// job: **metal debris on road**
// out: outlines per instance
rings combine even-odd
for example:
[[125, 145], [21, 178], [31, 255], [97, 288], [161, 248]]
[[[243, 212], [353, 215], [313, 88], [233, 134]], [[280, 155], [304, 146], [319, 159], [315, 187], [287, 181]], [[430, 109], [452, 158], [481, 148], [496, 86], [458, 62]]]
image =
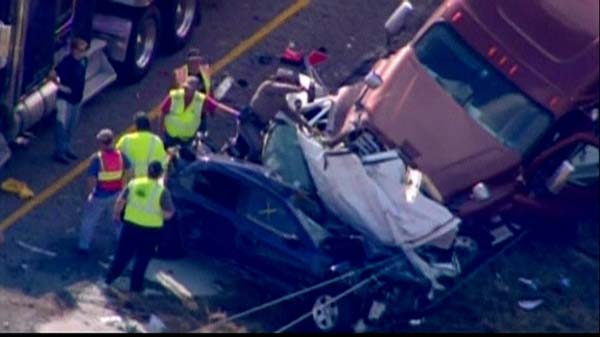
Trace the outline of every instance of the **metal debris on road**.
[[543, 300], [542, 299], [538, 299], [536, 300], [524, 300], [518, 301], [518, 305], [523, 309], [528, 310], [533, 310], [538, 307], [543, 303]]
[[533, 281], [533, 280], [521, 277], [519, 277], [518, 280], [519, 281], [524, 284], [528, 286], [532, 289], [534, 290], [538, 290], [537, 284]]
[[45, 255], [53, 258], [57, 256], [58, 255], [54, 252], [37, 247], [34, 246], [26, 243], [20, 240], [16, 243], [20, 246], [33, 252]]

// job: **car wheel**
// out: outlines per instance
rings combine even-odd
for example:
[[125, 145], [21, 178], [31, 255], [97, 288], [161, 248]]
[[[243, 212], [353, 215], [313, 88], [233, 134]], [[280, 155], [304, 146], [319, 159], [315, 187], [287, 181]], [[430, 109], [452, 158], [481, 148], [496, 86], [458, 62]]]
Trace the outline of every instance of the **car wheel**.
[[132, 29], [128, 44], [126, 57], [125, 61], [118, 65], [119, 74], [124, 81], [128, 83], [136, 82], [146, 75], [153, 63], [158, 49], [161, 19], [158, 10], [153, 6], [132, 13]]
[[331, 301], [346, 289], [336, 288], [331, 289], [320, 292], [313, 298], [311, 313], [311, 322], [313, 328], [320, 332], [347, 331], [352, 331], [352, 324], [358, 319], [360, 306], [356, 305], [358, 301], [352, 293], [341, 298], [336, 301]]
[[192, 35], [195, 25], [199, 24], [200, 16], [200, 7], [197, 0], [174, 0], [176, 1], [171, 1], [166, 5], [163, 18], [164, 22], [163, 29], [164, 27], [163, 41], [165, 41], [165, 46], [168, 51], [175, 51], [181, 49], [188, 42]]

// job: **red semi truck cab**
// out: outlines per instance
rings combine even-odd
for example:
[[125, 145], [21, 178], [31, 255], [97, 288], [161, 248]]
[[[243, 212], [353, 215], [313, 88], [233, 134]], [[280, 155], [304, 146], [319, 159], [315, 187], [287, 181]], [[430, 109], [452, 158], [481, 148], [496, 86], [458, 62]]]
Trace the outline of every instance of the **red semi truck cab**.
[[[526, 179], [539, 180], [540, 169], [548, 180], [565, 159], [572, 165], [578, 150], [585, 152], [585, 173], [578, 172], [576, 166], [574, 177], [584, 173], [587, 186], [576, 185], [579, 189], [597, 190], [598, 137], [592, 133], [597, 120], [599, 71], [598, 46], [599, 2], [595, 0], [536, 0], [525, 3], [515, 0], [446, 0], [435, 12], [407, 45], [375, 63], [372, 71], [381, 77], [382, 85], [365, 91], [358, 105], [346, 104], [362, 92], [357, 87], [341, 89], [337, 97], [338, 108], [334, 119], [344, 121], [333, 131], [343, 135], [359, 125], [386, 146], [398, 148], [407, 161], [429, 175], [448, 204], [453, 204], [460, 213], [467, 214], [487, 209], [491, 205], [515, 197], [521, 185], [531, 183]], [[472, 188], [481, 182], [491, 191], [489, 201], [469, 201]], [[597, 203], [597, 192], [586, 195]], [[575, 178], [571, 177], [567, 185], [572, 186]], [[345, 103], [348, 109], [339, 108]]]

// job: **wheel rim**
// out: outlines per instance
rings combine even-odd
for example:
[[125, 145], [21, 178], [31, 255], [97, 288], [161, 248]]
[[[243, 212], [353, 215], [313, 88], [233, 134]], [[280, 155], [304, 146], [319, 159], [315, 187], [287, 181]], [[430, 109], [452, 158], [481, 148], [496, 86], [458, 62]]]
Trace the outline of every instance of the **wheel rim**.
[[325, 331], [333, 329], [336, 325], [338, 320], [339, 313], [339, 309], [336, 302], [327, 303], [333, 299], [333, 297], [329, 295], [320, 295], [315, 301], [312, 311], [312, 315], [316, 326], [321, 330]]
[[157, 26], [155, 20], [151, 17], [147, 17], [144, 21], [136, 37], [136, 65], [138, 68], [143, 69], [147, 66], [151, 59], [155, 48], [157, 36]]
[[196, 9], [196, 0], [179, 0], [176, 5], [175, 18], [175, 31], [178, 38], [185, 38], [188, 34], [192, 27]]

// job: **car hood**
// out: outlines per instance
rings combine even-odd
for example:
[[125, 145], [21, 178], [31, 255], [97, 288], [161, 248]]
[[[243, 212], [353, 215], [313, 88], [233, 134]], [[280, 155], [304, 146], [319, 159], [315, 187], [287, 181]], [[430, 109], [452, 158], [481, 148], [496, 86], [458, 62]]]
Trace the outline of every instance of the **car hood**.
[[471, 118], [435, 81], [418, 62], [411, 47], [404, 47], [396, 56], [379, 61], [374, 67], [374, 71], [381, 76], [384, 81], [380, 87], [369, 91], [362, 100], [367, 113], [362, 117], [367, 127], [383, 138], [384, 142], [400, 148], [411, 164], [416, 166], [430, 176], [444, 197], [470, 187], [518, 164], [519, 155], [501, 144]]

